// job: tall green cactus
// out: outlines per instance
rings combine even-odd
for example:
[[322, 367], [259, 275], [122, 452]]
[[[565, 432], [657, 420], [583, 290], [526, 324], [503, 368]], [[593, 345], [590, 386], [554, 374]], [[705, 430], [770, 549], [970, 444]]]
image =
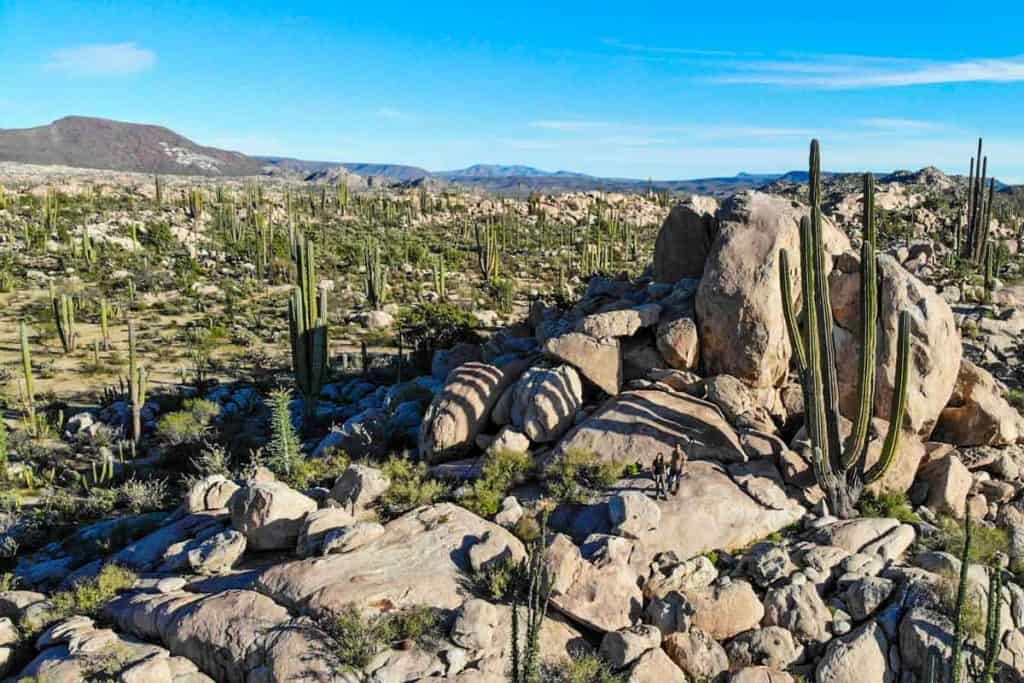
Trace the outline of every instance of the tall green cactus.
[[198, 222], [202, 215], [204, 206], [204, 196], [201, 190], [197, 188], [191, 188], [186, 195], [186, 204], [185, 209], [187, 217], [194, 223]]
[[59, 231], [59, 215], [60, 211], [58, 194], [52, 188], [48, 189], [43, 202], [43, 225], [47, 236]]
[[58, 335], [63, 349], [65, 353], [72, 353], [77, 347], [78, 337], [75, 316], [75, 308], [73, 299], [65, 294], [52, 297], [51, 302]]
[[967, 197], [967, 233], [963, 256], [979, 265], [984, 257], [990, 229], [995, 179], [989, 178], [987, 197], [985, 187], [987, 172], [987, 157], [983, 157], [983, 140], [979, 137], [977, 156], [971, 160]]
[[159, 175], [154, 175], [154, 203], [157, 208], [162, 207], [163, 201], [163, 181]]
[[367, 300], [373, 309], [379, 309], [384, 299], [387, 275], [386, 268], [381, 264], [380, 249], [379, 244], [371, 244], [368, 240], [364, 245], [363, 251], [365, 272], [364, 283]]
[[487, 282], [492, 282], [499, 274], [500, 255], [497, 228], [492, 223], [482, 226], [478, 223], [473, 226], [478, 260], [478, 266], [482, 275]]
[[440, 253], [436, 260], [436, 265], [432, 273], [435, 292], [440, 300], [445, 300], [447, 297], [447, 276], [445, 264], [444, 255]]
[[19, 329], [20, 346], [24, 388], [23, 403], [25, 412], [28, 419], [31, 433], [35, 433], [37, 427], [34, 396], [35, 396], [34, 381], [27, 327], [24, 321], [20, 321]]
[[110, 306], [106, 297], [102, 297], [99, 302], [100, 322], [100, 326], [102, 343], [104, 350], [109, 350], [110, 346], [109, 320], [110, 312]]
[[132, 413], [132, 444], [138, 444], [142, 435], [141, 411], [145, 403], [148, 379], [148, 374], [144, 367], [138, 365], [137, 356], [136, 331], [133, 320], [128, 320], [129, 362], [129, 375], [128, 379], [129, 397]]
[[298, 389], [304, 398], [307, 418], [315, 415], [317, 402], [328, 373], [328, 351], [326, 290], [322, 289], [317, 296], [318, 285], [315, 274], [314, 249], [313, 244], [308, 237], [302, 237], [295, 242], [296, 284], [289, 305], [289, 321], [293, 371]]
[[780, 276], [787, 331], [795, 354], [806, 406], [806, 427], [811, 449], [812, 467], [833, 514], [847, 519], [856, 515], [856, 504], [865, 486], [880, 480], [895, 460], [899, 444], [905, 407], [909, 366], [909, 313], [903, 311], [899, 317], [895, 387], [892, 398], [889, 427], [879, 459], [871, 468], [867, 468], [868, 435], [875, 396], [876, 355], [878, 311], [878, 279], [876, 261], [877, 233], [874, 220], [874, 184], [871, 174], [864, 176], [864, 206], [861, 257], [861, 348], [859, 362], [858, 406], [851, 436], [845, 445], [840, 433], [839, 394], [832, 314], [820, 202], [821, 192], [820, 152], [818, 141], [812, 140], [810, 156], [810, 216], [800, 221], [801, 269], [805, 324], [804, 334], [799, 330], [790, 280], [789, 256], [785, 250], [780, 254]]

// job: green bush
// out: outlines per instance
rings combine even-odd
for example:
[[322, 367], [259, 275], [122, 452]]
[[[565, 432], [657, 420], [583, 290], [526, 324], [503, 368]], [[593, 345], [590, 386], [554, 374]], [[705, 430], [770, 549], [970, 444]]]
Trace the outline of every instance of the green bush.
[[516, 481], [526, 476], [532, 468], [533, 463], [530, 454], [508, 450], [502, 450], [491, 453], [486, 457], [482, 470], [482, 476], [471, 484], [468, 494], [459, 501], [463, 506], [481, 516], [489, 518], [499, 511], [503, 500]]
[[205, 438], [210, 429], [210, 423], [215, 416], [219, 414], [220, 407], [216, 403], [202, 399], [189, 399], [184, 402], [182, 410], [167, 413], [157, 422], [157, 435], [160, 440], [169, 446], [181, 446], [199, 443]]
[[902, 522], [917, 522], [921, 521], [919, 516], [913, 511], [905, 494], [895, 491], [887, 491], [877, 495], [867, 492], [863, 494], [859, 502], [859, 510], [864, 517], [894, 518]]
[[333, 658], [343, 667], [363, 669], [381, 649], [406, 639], [418, 641], [439, 635], [438, 631], [441, 623], [440, 615], [432, 608], [420, 606], [383, 614], [364, 614], [352, 603], [343, 606], [341, 611], [329, 618], [321, 619], [319, 625], [333, 643]]
[[[1007, 554], [1009, 546], [1009, 536], [1006, 531], [998, 527], [989, 526], [979, 523], [972, 523], [972, 539], [969, 557], [969, 562], [992, 566], [998, 554]], [[939, 521], [939, 533], [924, 543], [928, 549], [947, 552], [959, 557], [962, 551], [964, 539], [962, 522], [948, 516], [943, 516]]]
[[165, 509], [169, 493], [166, 480], [161, 479], [143, 480], [129, 479], [118, 488], [119, 500], [131, 513], [136, 514], [161, 510]]
[[45, 623], [21, 624], [28, 633], [35, 633], [47, 625], [69, 617], [79, 615], [98, 618], [103, 607], [120, 593], [131, 588], [138, 579], [137, 575], [128, 569], [115, 564], [107, 564], [95, 577], [79, 581], [67, 590], [58, 592], [51, 596], [52, 609], [46, 614]]
[[583, 503], [596, 492], [606, 489], [614, 484], [622, 475], [623, 465], [617, 462], [603, 460], [593, 452], [581, 449], [571, 449], [549, 466], [545, 473], [545, 483], [549, 492], [556, 500], [566, 503]]
[[390, 486], [382, 498], [383, 505], [390, 514], [398, 515], [420, 506], [432, 504], [442, 498], [447, 492], [445, 487], [441, 482], [426, 478], [426, 463], [415, 463], [408, 459], [400, 457], [391, 457], [381, 469], [390, 481]]
[[553, 683], [622, 683], [624, 679], [613, 672], [601, 658], [593, 654], [574, 654], [573, 656], [556, 664], [547, 665], [543, 674], [543, 680]]

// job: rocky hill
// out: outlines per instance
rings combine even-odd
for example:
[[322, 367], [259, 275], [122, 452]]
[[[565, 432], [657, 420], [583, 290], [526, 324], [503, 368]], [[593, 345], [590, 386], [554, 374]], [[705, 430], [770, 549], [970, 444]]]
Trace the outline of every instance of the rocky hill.
[[264, 163], [240, 153], [202, 146], [164, 127], [115, 121], [93, 117], [69, 116], [47, 125], [24, 129], [0, 129], [0, 161], [141, 172], [159, 174], [177, 174], [226, 177], [261, 174]]

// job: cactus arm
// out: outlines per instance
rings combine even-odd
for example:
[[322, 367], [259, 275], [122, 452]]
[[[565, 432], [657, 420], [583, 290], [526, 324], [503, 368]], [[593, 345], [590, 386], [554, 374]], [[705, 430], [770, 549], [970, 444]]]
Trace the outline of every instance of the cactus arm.
[[898, 327], [897, 356], [895, 382], [890, 409], [890, 422], [879, 459], [865, 476], [864, 483], [871, 484], [881, 479], [897, 457], [902, 433], [907, 400], [910, 357], [910, 313], [904, 310], [900, 315]]
[[863, 239], [861, 253], [861, 279], [860, 314], [862, 327], [859, 363], [858, 405], [852, 431], [852, 437], [842, 459], [842, 470], [847, 473], [858, 461], [866, 457], [869, 429], [875, 396], [878, 303], [877, 280], [877, 265], [875, 252], [877, 236], [874, 225], [874, 182], [871, 174], [864, 174], [864, 187]]
[[985, 657], [984, 672], [982, 683], [992, 683], [995, 679], [1001, 647], [1002, 574], [999, 566], [990, 567], [987, 618], [985, 645]]
[[798, 372], [802, 377], [807, 367], [807, 358], [800, 332], [796, 314], [790, 274], [788, 252], [783, 249], [780, 253], [780, 283], [783, 300], [783, 309], [787, 332], [795, 356]]

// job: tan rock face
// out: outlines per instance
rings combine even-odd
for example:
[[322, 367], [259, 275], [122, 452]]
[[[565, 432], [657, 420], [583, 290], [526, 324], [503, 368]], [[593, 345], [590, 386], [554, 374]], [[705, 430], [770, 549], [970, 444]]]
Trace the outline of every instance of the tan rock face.
[[443, 390], [435, 396], [424, 417], [419, 438], [419, 455], [432, 463], [442, 462], [456, 458], [464, 450], [472, 445], [477, 435], [485, 424], [492, 408], [506, 388], [515, 380], [525, 368], [524, 363], [514, 362], [502, 367], [480, 362], [470, 362], [462, 365], [451, 372]]
[[622, 384], [622, 363], [619, 341], [615, 338], [596, 339], [580, 332], [573, 332], [548, 339], [543, 346], [545, 352], [549, 355], [573, 366], [579, 370], [581, 374], [611, 396], [617, 394]]
[[[799, 219], [810, 212], [807, 207], [784, 198], [756, 192], [744, 192], [727, 200], [718, 214], [719, 234], [711, 248], [696, 299], [702, 356], [708, 375], [730, 374], [754, 386], [776, 386], [784, 379], [789, 367], [791, 351], [785, 326], [779, 278], [779, 253], [784, 249], [789, 250], [795, 296], [799, 296]], [[828, 221], [824, 220], [825, 250], [830, 254], [840, 253], [850, 247], [847, 238]]]
[[353, 603], [361, 608], [381, 610], [418, 605], [427, 605], [448, 609], [458, 608], [467, 596], [467, 579], [471, 571], [470, 553], [473, 547], [486, 541], [493, 547], [506, 547], [513, 558], [522, 558], [525, 553], [522, 543], [508, 531], [458, 506], [446, 503], [420, 508], [410, 512], [384, 526], [384, 532], [351, 552], [280, 564], [265, 570], [256, 581], [260, 590], [282, 604], [316, 613]]
[[[889, 420], [895, 376], [899, 316], [902, 311], [909, 311], [911, 318], [910, 362], [905, 427], [923, 436], [929, 435], [953, 392], [960, 366], [962, 343], [949, 305], [930, 287], [908, 272], [889, 255], [880, 255], [878, 261], [880, 299], [874, 416]], [[856, 412], [860, 347], [859, 336], [859, 304], [860, 272], [841, 272], [837, 270], [830, 279], [835, 319], [837, 325], [836, 346], [841, 408], [845, 416], [852, 418]]]
[[626, 392], [606, 402], [587, 419], [568, 433], [558, 446], [557, 453], [564, 453], [576, 448], [591, 451], [605, 459], [628, 463], [638, 461], [647, 468], [659, 452], [668, 457], [675, 445], [680, 444], [690, 457], [715, 459], [726, 462], [738, 462], [746, 459], [738, 438], [732, 428], [714, 405], [683, 393], [645, 389]]
[[934, 438], [961, 446], [993, 445], [1002, 446], [1016, 443], [1024, 434], [1024, 418], [1003, 398], [1003, 392], [990, 373], [964, 358], [961, 362], [954, 390], [947, 405], [941, 412], [934, 434]]
[[541, 443], [553, 441], [561, 437], [571, 425], [577, 412], [582, 405], [583, 385], [578, 373], [572, 366], [565, 365], [554, 368], [532, 368], [526, 371], [514, 386], [511, 413], [512, 424], [533, 442]]
[[230, 500], [231, 519], [234, 529], [244, 534], [249, 548], [253, 550], [294, 550], [306, 514], [317, 510], [316, 501], [279, 482], [268, 482], [254, 484], [238, 490]]
[[764, 608], [750, 584], [745, 581], [738, 580], [722, 585], [716, 584], [704, 590], [686, 593], [694, 609], [692, 624], [719, 641], [731, 639], [738, 634], [756, 627], [761, 621], [764, 615]]
[[682, 370], [694, 370], [698, 367], [700, 350], [700, 345], [697, 324], [691, 317], [681, 316], [660, 323], [657, 330], [657, 348], [665, 362], [673, 369]]
[[694, 628], [685, 633], [673, 633], [666, 638], [663, 644], [663, 648], [672, 661], [692, 680], [712, 680], [720, 674], [728, 669], [729, 663], [724, 649], [708, 634], [698, 629]]
[[832, 640], [816, 669], [816, 683], [860, 683], [864, 681], [876, 681], [880, 683], [890, 683], [896, 679], [896, 675], [889, 666], [889, 644], [881, 627], [877, 623], [871, 622], [844, 638]]
[[718, 208], [718, 202], [712, 198], [695, 196], [673, 208], [661, 227], [655, 245], [654, 265], [655, 279], [659, 282], [673, 283], [682, 278], [700, 278], [704, 271], [705, 262], [717, 232], [717, 227], [714, 215]]
[[589, 628], [607, 632], [623, 629], [631, 625], [640, 615], [643, 600], [636, 572], [628, 563], [628, 557], [608, 556], [599, 558], [592, 562], [582, 557], [578, 548], [565, 535], [559, 535], [547, 550], [546, 563], [554, 578], [550, 605], [570, 619]]

